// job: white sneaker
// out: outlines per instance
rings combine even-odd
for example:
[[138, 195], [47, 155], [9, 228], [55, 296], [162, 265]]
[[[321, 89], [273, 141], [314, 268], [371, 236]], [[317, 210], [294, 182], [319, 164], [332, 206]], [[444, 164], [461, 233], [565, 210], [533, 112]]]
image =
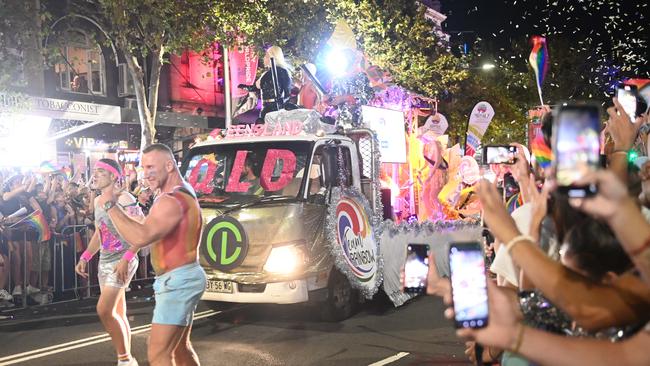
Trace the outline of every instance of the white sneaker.
[[4, 289], [0, 289], [0, 300], [8, 301], [12, 301], [13, 300], [13, 296], [10, 294]]
[[20, 286], [15, 286], [13, 291], [12, 294], [14, 296], [22, 296], [22, 287]]
[[27, 296], [35, 294], [40, 293], [40, 289], [32, 286], [31, 285], [27, 285], [26, 290]]
[[139, 366], [139, 365], [136, 359], [132, 356], [130, 360], [128, 361], [118, 361], [117, 366]]

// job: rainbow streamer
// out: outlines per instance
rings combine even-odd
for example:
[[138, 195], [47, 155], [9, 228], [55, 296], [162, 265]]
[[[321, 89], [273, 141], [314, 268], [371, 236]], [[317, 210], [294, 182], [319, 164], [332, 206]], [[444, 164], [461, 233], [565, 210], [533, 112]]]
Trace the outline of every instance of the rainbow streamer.
[[41, 210], [37, 210], [25, 218], [25, 224], [33, 228], [38, 232], [39, 236], [38, 242], [49, 241], [51, 237], [51, 232], [48, 224], [46, 219]]
[[533, 140], [530, 145], [532, 154], [534, 155], [536, 160], [538, 164], [541, 168], [549, 168], [553, 159], [553, 155], [551, 150], [549, 146], [545, 143], [544, 138], [542, 134], [537, 134]]
[[545, 38], [540, 36], [533, 36], [531, 40], [533, 48], [529, 57], [529, 61], [535, 73], [537, 87], [541, 105], [544, 105], [541, 88], [548, 69], [548, 52]]

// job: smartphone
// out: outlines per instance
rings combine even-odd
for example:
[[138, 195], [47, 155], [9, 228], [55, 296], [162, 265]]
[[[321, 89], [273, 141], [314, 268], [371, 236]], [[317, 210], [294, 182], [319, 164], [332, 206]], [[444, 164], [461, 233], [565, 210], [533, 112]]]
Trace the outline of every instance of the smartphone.
[[427, 278], [429, 267], [429, 253], [430, 247], [426, 244], [410, 244], [407, 245], [406, 258], [404, 270], [404, 292], [411, 293], [422, 293], [426, 292], [427, 282]]
[[456, 328], [482, 328], [488, 325], [489, 310], [488, 305], [487, 282], [484, 254], [479, 242], [451, 242], [449, 249], [449, 257], [450, 271], [453, 305], [455, 316], [454, 321]]
[[556, 178], [559, 192], [574, 198], [590, 196], [597, 193], [596, 185], [581, 186], [576, 183], [587, 174], [600, 169], [600, 140], [599, 135], [601, 127], [601, 115], [600, 106], [593, 104], [573, 104], [563, 103], [558, 111], [553, 124], [553, 150], [555, 158]]
[[630, 118], [631, 122], [634, 123], [637, 116], [644, 112], [637, 110], [638, 91], [636, 85], [621, 85], [617, 87], [616, 97], [626, 113]]
[[488, 145], [483, 147], [483, 163], [487, 165], [488, 164], [514, 164], [517, 160], [517, 149], [515, 146], [503, 145]]

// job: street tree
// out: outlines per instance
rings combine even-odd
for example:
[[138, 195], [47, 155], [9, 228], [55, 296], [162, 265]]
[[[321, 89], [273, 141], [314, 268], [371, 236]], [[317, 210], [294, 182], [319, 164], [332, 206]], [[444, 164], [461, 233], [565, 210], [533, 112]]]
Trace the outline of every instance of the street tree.
[[320, 33], [332, 27], [325, 19], [325, 8], [317, 1], [296, 2], [287, 0], [272, 1], [252, 0], [244, 3], [237, 1], [183, 0], [71, 0], [68, 11], [72, 14], [80, 14], [93, 20], [104, 30], [113, 46], [124, 56], [129, 70], [133, 78], [138, 110], [142, 129], [141, 148], [151, 144], [154, 138], [160, 74], [166, 55], [187, 50], [201, 51], [219, 45], [234, 47], [251, 44], [258, 46], [270, 44], [288, 45], [299, 57], [308, 58], [319, 48]]
[[396, 0], [392, 1], [372, 0], [342, 0], [333, 2], [330, 19], [342, 18], [347, 21], [357, 37], [357, 43], [372, 63], [390, 72], [396, 84], [423, 95], [431, 97], [458, 90], [459, 82], [467, 78], [468, 74], [467, 70], [463, 69], [459, 59], [448, 52], [444, 40], [439, 39], [433, 31], [433, 23], [425, 18], [425, 8], [413, 0]]

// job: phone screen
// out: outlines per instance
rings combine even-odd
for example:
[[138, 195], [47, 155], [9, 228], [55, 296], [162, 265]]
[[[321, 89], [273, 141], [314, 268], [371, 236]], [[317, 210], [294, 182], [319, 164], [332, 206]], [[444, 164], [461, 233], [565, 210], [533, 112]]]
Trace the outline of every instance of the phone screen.
[[636, 89], [628, 85], [617, 88], [617, 98], [626, 113], [630, 118], [631, 122], [635, 122], [637, 105]]
[[484, 157], [484, 164], [514, 164], [516, 161], [517, 148], [514, 146], [485, 146], [483, 155]]
[[600, 166], [600, 115], [598, 106], [592, 105], [565, 105], [560, 108], [554, 126], [554, 146], [556, 161], [556, 178], [559, 190], [568, 193], [570, 197], [583, 197], [596, 191], [595, 187], [579, 187], [575, 183], [590, 172], [597, 170]]
[[429, 266], [429, 260], [428, 256], [429, 252], [429, 245], [425, 244], [408, 244], [407, 249], [404, 271], [404, 288], [405, 292], [418, 293], [425, 292], [427, 284], [427, 278]]
[[455, 315], [455, 326], [458, 328], [481, 328], [486, 326], [488, 322], [488, 303], [486, 270], [484, 260], [484, 255], [479, 242], [471, 242], [467, 243], [450, 243], [449, 258], [451, 277], [452, 296]]

